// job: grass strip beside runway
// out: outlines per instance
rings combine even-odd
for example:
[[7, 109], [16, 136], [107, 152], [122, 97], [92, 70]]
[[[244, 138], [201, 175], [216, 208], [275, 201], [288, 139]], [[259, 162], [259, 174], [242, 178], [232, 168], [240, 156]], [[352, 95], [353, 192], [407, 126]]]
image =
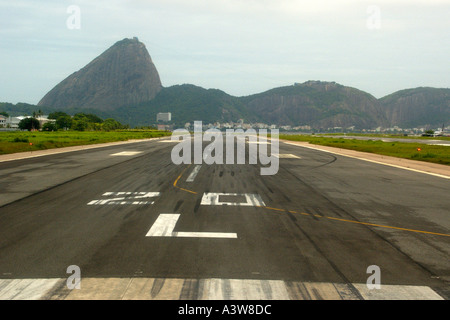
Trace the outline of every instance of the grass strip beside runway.
[[15, 153], [50, 149], [94, 144], [123, 141], [138, 139], [157, 138], [157, 137], [170, 136], [172, 132], [152, 130], [119, 130], [117, 131], [64, 131], [42, 132], [36, 131], [30, 132], [26, 131], [0, 132], [0, 154], [10, 154]]
[[392, 142], [385, 142], [378, 140], [364, 140], [337, 138], [320, 137], [308, 135], [286, 135], [280, 134], [279, 138], [284, 140], [308, 142], [312, 144], [352, 150], [377, 154], [413, 160], [416, 160], [446, 165], [450, 165], [450, 146], [431, 145], [418, 143]]

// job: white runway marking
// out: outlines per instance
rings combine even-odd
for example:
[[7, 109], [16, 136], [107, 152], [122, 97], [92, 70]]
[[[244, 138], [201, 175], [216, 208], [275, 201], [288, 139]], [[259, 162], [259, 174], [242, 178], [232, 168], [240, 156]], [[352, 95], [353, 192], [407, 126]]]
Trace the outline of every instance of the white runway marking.
[[246, 143], [251, 144], [271, 144], [271, 142], [265, 141], [246, 141]]
[[57, 283], [59, 279], [2, 279], [0, 282], [0, 300], [37, 300], [48, 291], [52, 289]]
[[116, 153], [109, 155], [112, 156], [131, 156], [142, 153], [141, 151], [124, 151], [122, 152]]
[[[204, 193], [201, 201], [201, 205], [224, 205], [247, 206], [265, 206], [264, 202], [258, 194], [249, 194], [227, 193]], [[245, 197], [245, 202], [220, 201], [219, 196], [234, 197]]]
[[302, 158], [293, 154], [274, 154], [275, 157], [280, 158], [289, 158], [296, 159], [300, 159]]
[[201, 165], [196, 165], [191, 173], [186, 180], [186, 182], [193, 182], [199, 171], [201, 167]]
[[35, 300], [39, 299], [56, 300], [161, 300], [174, 300], [179, 299], [188, 300], [329, 300], [445, 300], [430, 287], [424, 286], [398, 285], [382, 285], [380, 289], [369, 290], [365, 284], [286, 281], [282, 280], [203, 278], [199, 279], [179, 278], [155, 278], [125, 277], [123, 278], [82, 278], [82, 290], [69, 290], [66, 285], [66, 278], [35, 279], [0, 279], [0, 300]]
[[358, 290], [365, 300], [441, 300], [442, 298], [433, 290], [429, 287], [425, 286], [417, 286], [385, 285], [381, 285], [381, 289], [376, 289], [368, 290], [367, 285], [361, 284], [354, 284], [354, 287]]
[[177, 237], [200, 238], [237, 238], [237, 233], [228, 233], [206, 232], [175, 232], [173, 231], [178, 220], [181, 214], [160, 214], [155, 222], [150, 229], [146, 235], [146, 237]]
[[[106, 205], [104, 204], [113, 205], [138, 205], [153, 204], [155, 201], [145, 201], [146, 199], [160, 196], [160, 192], [106, 192], [101, 196], [108, 196], [114, 198], [94, 200], [90, 201], [87, 205]], [[144, 198], [144, 201], [139, 200]]]

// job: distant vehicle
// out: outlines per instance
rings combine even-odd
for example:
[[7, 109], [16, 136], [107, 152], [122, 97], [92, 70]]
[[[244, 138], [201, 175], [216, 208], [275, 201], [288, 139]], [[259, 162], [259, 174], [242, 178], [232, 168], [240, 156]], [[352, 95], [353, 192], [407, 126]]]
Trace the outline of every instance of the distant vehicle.
[[428, 130], [426, 131], [421, 135], [424, 137], [433, 137], [435, 134], [436, 133], [432, 130]]

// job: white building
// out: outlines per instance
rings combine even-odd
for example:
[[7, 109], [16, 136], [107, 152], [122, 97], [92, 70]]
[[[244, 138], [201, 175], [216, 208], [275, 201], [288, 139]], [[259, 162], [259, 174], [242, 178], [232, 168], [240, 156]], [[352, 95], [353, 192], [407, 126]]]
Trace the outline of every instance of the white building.
[[158, 113], [157, 115], [157, 119], [155, 120], [159, 121], [162, 121], [167, 122], [171, 121], [171, 113], [169, 112], [167, 113]]
[[[32, 116], [26, 116], [10, 117], [6, 119], [5, 117], [1, 116], [0, 117], [0, 127], [6, 128], [17, 129], [19, 128], [19, 125], [20, 121], [26, 118], [30, 118]], [[42, 116], [37, 118], [35, 118], [39, 121], [41, 128], [45, 123], [50, 122], [56, 122], [56, 120], [52, 119], [48, 119], [48, 116]], [[5, 118], [5, 122], [2, 121], [2, 118]]]
[[23, 119], [27, 117], [21, 116], [17, 117], [9, 117], [7, 121], [7, 127], [14, 129], [18, 129], [19, 127], [19, 122]]
[[5, 128], [7, 125], [7, 118], [5, 116], [1, 115], [0, 116], [0, 128]]

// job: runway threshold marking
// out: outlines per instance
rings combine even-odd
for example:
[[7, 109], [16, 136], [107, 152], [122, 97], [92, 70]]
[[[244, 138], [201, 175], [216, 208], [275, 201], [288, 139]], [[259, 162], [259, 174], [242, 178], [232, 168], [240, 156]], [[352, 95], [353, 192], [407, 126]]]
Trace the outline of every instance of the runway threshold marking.
[[113, 278], [99, 277], [95, 278], [83, 277], [80, 283], [80, 289], [68, 289], [67, 278], [0, 279], [0, 300], [144, 300], [173, 300], [177, 299], [186, 300], [446, 300], [428, 286], [382, 284], [380, 289], [369, 289], [366, 284], [360, 283], [303, 282], [299, 281], [256, 279], [193, 278], [163, 278], [129, 277]]

